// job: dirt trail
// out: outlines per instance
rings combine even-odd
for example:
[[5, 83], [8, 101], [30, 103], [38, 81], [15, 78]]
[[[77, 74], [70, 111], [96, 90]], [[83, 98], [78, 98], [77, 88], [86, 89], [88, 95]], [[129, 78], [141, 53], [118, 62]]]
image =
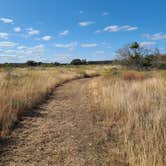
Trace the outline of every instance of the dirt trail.
[[102, 129], [93, 123], [93, 114], [90, 107], [90, 100], [88, 94], [88, 90], [86, 87], [91, 79], [79, 79], [81, 80], [72, 81], [61, 86], [57, 88], [54, 94], [50, 100], [39, 109], [24, 117], [12, 134], [10, 138], [4, 142], [4, 148], [0, 147], [1, 151], [0, 158], [0, 164], [7, 166], [52, 166], [56, 165], [59, 166], [63, 165], [70, 166], [95, 165], [102, 165], [103, 161], [100, 158], [100, 149], [96, 148], [96, 143], [98, 139], [105, 136]]

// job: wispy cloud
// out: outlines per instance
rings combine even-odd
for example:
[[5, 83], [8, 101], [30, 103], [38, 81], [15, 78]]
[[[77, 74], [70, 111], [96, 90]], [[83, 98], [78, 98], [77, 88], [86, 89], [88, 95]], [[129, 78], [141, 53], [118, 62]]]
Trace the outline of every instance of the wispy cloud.
[[27, 28], [28, 34], [29, 36], [36, 35], [40, 33], [40, 31], [32, 28]]
[[109, 49], [112, 48], [111, 44], [106, 42], [102, 42], [101, 45], [105, 46], [104, 47]]
[[78, 25], [84, 27], [89, 26], [95, 23], [96, 22], [90, 21], [82, 21], [84, 22], [79, 22]]
[[27, 48], [27, 47], [23, 45], [20, 45], [16, 48], [19, 50], [23, 50]]
[[164, 52], [165, 53], [166, 52], [166, 48], [161, 47], [157, 48], [161, 51], [159, 52]]
[[17, 27], [13, 28], [14, 32], [21, 32], [21, 28], [20, 27]]
[[108, 12], [104, 12], [103, 11], [102, 16], [108, 16], [110, 14]]
[[[41, 61], [41, 57], [44, 55], [45, 51], [45, 49], [44, 45], [35, 45], [31, 47], [29, 47], [17, 44], [18, 45], [14, 44], [10, 44], [12, 43], [11, 41], [9, 45], [9, 42], [8, 44], [6, 43], [5, 45], [8, 45], [8, 47], [3, 48], [1, 52], [0, 50], [0, 59], [5, 62], [16, 62], [14, 61], [20, 62], [24, 62], [31, 59], [38, 61]], [[3, 43], [0, 43], [1, 46], [2, 44]], [[16, 46], [18, 47], [13, 47]], [[4, 43], [3, 45], [4, 47]]]
[[1, 21], [6, 24], [10, 24], [14, 22], [13, 21], [11, 18], [6, 18], [2, 17], [1, 19], [0, 17], [0, 21]]
[[8, 48], [17, 46], [19, 44], [17, 43], [7, 41], [3, 41], [1, 42], [0, 43], [0, 47], [4, 48]]
[[0, 39], [8, 39], [8, 35], [9, 37], [8, 33], [6, 33], [0, 32]]
[[44, 37], [43, 35], [42, 40], [47, 41], [48, 41], [52, 39], [52, 36], [47, 35], [45, 36]]
[[79, 13], [82, 14], [85, 12], [81, 10], [80, 9]]
[[71, 42], [69, 43], [63, 44], [59, 43], [55, 44], [55, 47], [60, 48], [66, 48], [70, 50], [73, 50], [76, 46], [77, 48], [78, 43], [76, 42]]
[[93, 33], [97, 34], [101, 32], [101, 30], [97, 30]]
[[157, 43], [155, 42], [148, 41], [146, 42], [141, 42], [140, 45], [144, 47], [145, 46], [146, 47], [150, 47], [155, 45]]
[[69, 34], [69, 30], [66, 30], [60, 33], [59, 34], [59, 35], [64, 36], [68, 35]]
[[126, 25], [122, 26], [115, 25], [111, 25], [106, 27], [105, 26], [104, 31], [111, 32], [125, 31], [131, 31], [136, 30], [139, 28], [135, 26]]
[[95, 51], [95, 54], [104, 54], [106, 52], [103, 50], [99, 50]]
[[56, 60], [54, 61], [57, 61], [61, 63], [66, 63], [70, 62], [74, 59], [79, 58], [79, 59], [83, 59], [82, 56], [70, 54], [71, 53], [66, 53], [62, 54], [60, 53], [56, 53], [52, 55], [54, 56], [52, 57]]
[[95, 43], [83, 43], [85, 44], [81, 44], [82, 49], [83, 48], [87, 48], [96, 47], [98, 45]]
[[166, 39], [166, 34], [158, 33], [154, 33], [156, 34], [144, 34], [143, 36], [147, 38], [147, 39], [154, 40], [159, 40]]
[[44, 48], [44, 45], [40, 44], [38, 45], [36, 45], [32, 47], [28, 47], [23, 45], [19, 45], [17, 48], [17, 50], [23, 51], [25, 54], [29, 54], [36, 55], [42, 52], [43, 52]]
[[25, 50], [25, 54], [28, 55], [33, 55], [38, 56], [44, 53], [44, 45], [40, 44], [38, 45], [36, 45], [32, 47], [28, 47], [25, 49], [23, 50]]

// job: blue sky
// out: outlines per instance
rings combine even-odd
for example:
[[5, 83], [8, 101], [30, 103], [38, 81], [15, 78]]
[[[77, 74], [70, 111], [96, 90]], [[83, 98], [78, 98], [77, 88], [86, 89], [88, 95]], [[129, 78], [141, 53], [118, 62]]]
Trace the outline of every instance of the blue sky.
[[59, 61], [60, 62], [68, 62], [75, 58], [81, 58], [89, 60], [107, 60], [115, 58], [115, 51], [126, 44], [134, 41], [138, 41], [144, 46], [153, 48], [158, 47], [162, 53], [166, 52], [166, 0], [141, 0], [137, 1], [129, 0], [0, 0], [0, 62], [24, 62], [28, 60], [44, 61], [49, 62]]

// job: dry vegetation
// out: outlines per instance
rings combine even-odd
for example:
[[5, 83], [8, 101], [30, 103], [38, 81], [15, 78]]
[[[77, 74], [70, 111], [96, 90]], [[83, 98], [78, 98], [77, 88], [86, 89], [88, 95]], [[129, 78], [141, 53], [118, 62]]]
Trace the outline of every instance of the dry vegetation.
[[[116, 165], [121, 162], [122, 165], [132, 165], [145, 166], [149, 165], [151, 166], [155, 165], [164, 166], [166, 163], [166, 94], [166, 82], [164, 76], [166, 76], [166, 72], [162, 71], [152, 72], [144, 72], [126, 71], [120, 72], [114, 71], [113, 76], [109, 76], [101, 78], [94, 79], [89, 86], [89, 91], [92, 97], [93, 102], [92, 106], [95, 116], [98, 112], [100, 118], [94, 116], [96, 121], [105, 128], [107, 128], [107, 139], [103, 141], [103, 146], [107, 146], [107, 151], [108, 155], [106, 160], [111, 162], [119, 160], [119, 162], [115, 162], [115, 166]], [[110, 142], [112, 142], [110, 146], [109, 145]]]
[[48, 97], [50, 93], [52, 93], [56, 86], [61, 84], [69, 80], [89, 76], [93, 76], [101, 70], [97, 67], [94, 66], [92, 70], [90, 66], [88, 67], [81, 67], [81, 66], [77, 68], [68, 66], [70, 67], [45, 68], [27, 68], [19, 69], [5, 68], [0, 70], [0, 91], [1, 89], [0, 96], [0, 135], [3, 136], [7, 134], [12, 129], [13, 125], [18, 121], [21, 116], [25, 111], [29, 111], [33, 108], [39, 104]]
[[88, 92], [90, 96], [91, 109], [94, 115], [94, 124], [101, 126], [106, 134], [105, 138], [101, 140], [99, 138], [95, 148], [98, 149], [101, 156], [103, 152], [104, 162], [108, 165], [128, 165], [149, 166], [157, 165], [164, 166], [166, 163], [166, 87], [166, 71], [157, 71], [141, 72], [113, 69], [113, 67], [107, 66], [81, 66], [79, 67], [35, 68], [12, 69], [2, 69], [0, 72], [0, 87], [1, 91], [0, 96], [0, 126], [1, 136], [6, 135], [12, 127], [20, 118], [25, 111], [29, 111], [45, 100], [55, 89], [54, 88], [68, 80], [101, 74], [104, 76], [93, 79], [89, 81]]

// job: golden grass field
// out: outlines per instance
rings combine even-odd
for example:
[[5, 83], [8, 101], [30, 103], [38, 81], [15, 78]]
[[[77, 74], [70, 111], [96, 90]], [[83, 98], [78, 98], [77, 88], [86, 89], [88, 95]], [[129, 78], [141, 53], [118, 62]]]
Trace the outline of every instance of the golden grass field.
[[93, 69], [89, 69], [89, 67], [77, 67], [79, 68], [71, 67], [59, 67], [55, 68], [27, 68], [13, 69], [9, 68], [1, 69], [0, 74], [0, 90], [1, 88], [0, 97], [0, 126], [1, 136], [5, 135], [10, 131], [13, 126], [13, 124], [17, 122], [22, 113], [28, 110], [28, 111], [39, 104], [54, 90], [56, 86], [61, 84], [69, 80], [79, 78], [85, 77], [87, 73], [87, 75], [92, 76], [99, 72], [99, 67], [93, 67]]
[[14, 123], [18, 121], [20, 117], [25, 111], [29, 111], [45, 100], [52, 91], [54, 91], [56, 86], [61, 84], [68, 80], [80, 78], [87, 76], [102, 75], [91, 80], [87, 86], [90, 97], [91, 109], [94, 115], [94, 120], [97, 124], [107, 128], [107, 138], [106, 143], [102, 142], [103, 146], [108, 145], [110, 141], [114, 146], [109, 146], [108, 153], [106, 160], [116, 156], [118, 160], [122, 160], [123, 164], [135, 166], [146, 166], [148, 165], [153, 166], [157, 165], [162, 166], [166, 165], [166, 84], [166, 71], [130, 71], [123, 69], [117, 69], [111, 66], [86, 66], [74, 67], [43, 68], [3, 69], [0, 72], [0, 118], [1, 136], [6, 135], [11, 129]]
[[71, 66], [67, 67], [61, 67], [51, 68], [41, 67], [33, 68], [4, 68], [0, 69], [0, 90], [1, 88], [0, 97], [0, 127], [1, 135], [6, 135], [10, 130], [13, 125], [19, 118], [22, 113], [26, 111], [31, 109], [40, 103], [54, 90], [56, 86], [61, 84], [69, 80], [86, 77], [87, 76], [91, 76], [99, 74], [108, 69], [108, 70], [113, 67], [105, 66], [101, 67], [95, 66], [86, 66], [74, 67]]
[[108, 135], [110, 135], [111, 139], [114, 137], [113, 131], [115, 131], [115, 139], [116, 147], [114, 152], [110, 149], [110, 155], [108, 158], [114, 153], [118, 156], [118, 160], [122, 159], [123, 161], [127, 161], [128, 164], [133, 166], [137, 165], [142, 166], [164, 166], [166, 163], [166, 78], [166, 72], [164, 71], [143, 72], [129, 71], [124, 71], [120, 73], [115, 73], [115, 76], [109, 76], [105, 77], [97, 78], [90, 83], [89, 91], [93, 97], [92, 96], [93, 106], [93, 110], [99, 112], [102, 117], [98, 122], [102, 126], [110, 127], [110, 131], [108, 131]]

